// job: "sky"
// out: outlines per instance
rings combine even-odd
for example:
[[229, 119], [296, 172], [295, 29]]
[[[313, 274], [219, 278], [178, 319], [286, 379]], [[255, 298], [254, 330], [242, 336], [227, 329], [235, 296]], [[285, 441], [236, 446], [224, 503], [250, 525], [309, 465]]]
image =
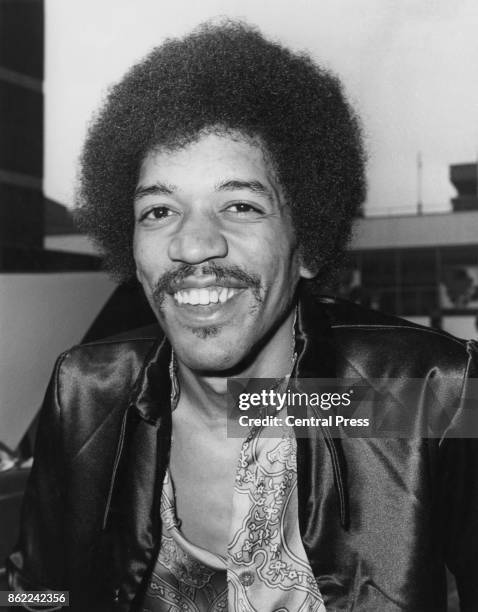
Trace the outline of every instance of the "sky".
[[[449, 163], [476, 162], [478, 150], [478, 2], [473, 0], [297, 0], [46, 0], [45, 148], [45, 191], [47, 196], [68, 205], [74, 202], [77, 161], [89, 122], [112, 84], [131, 66], [166, 38], [184, 35], [201, 22], [219, 16], [238, 17], [258, 26], [265, 35], [299, 51], [306, 51], [318, 62], [335, 72], [342, 80], [349, 98], [362, 119], [368, 156], [368, 191], [366, 210], [367, 214], [392, 214], [414, 212], [420, 190], [424, 212], [446, 211], [455, 192], [448, 179]], [[422, 158], [422, 180], [418, 180], [417, 155]]]

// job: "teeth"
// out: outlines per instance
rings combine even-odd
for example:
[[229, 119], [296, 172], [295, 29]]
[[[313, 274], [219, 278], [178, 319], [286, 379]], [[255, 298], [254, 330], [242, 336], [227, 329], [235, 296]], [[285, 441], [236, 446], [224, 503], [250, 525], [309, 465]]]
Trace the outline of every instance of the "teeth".
[[194, 289], [195, 288], [178, 291], [172, 295], [178, 304], [204, 305], [208, 305], [212, 303], [224, 303], [237, 293], [237, 289], [222, 287], [206, 287], [208, 288]]

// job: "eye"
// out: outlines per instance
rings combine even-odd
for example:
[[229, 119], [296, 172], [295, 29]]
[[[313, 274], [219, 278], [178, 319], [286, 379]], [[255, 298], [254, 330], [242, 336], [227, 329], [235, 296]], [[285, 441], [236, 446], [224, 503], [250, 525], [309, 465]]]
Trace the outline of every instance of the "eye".
[[263, 210], [259, 206], [246, 202], [236, 202], [229, 205], [225, 210], [228, 213], [236, 217], [253, 218], [257, 218], [265, 214]]
[[155, 206], [146, 210], [141, 214], [139, 218], [139, 222], [150, 221], [159, 221], [171, 216], [175, 213], [171, 209], [165, 206]]

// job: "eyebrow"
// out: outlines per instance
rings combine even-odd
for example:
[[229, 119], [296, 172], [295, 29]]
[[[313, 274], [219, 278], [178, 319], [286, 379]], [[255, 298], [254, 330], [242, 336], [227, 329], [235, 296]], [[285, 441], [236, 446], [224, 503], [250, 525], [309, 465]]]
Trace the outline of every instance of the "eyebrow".
[[167, 185], [160, 182], [155, 183], [155, 184], [147, 186], [141, 186], [137, 187], [134, 193], [134, 199], [138, 199], [150, 195], [171, 195], [175, 192], [175, 187], [171, 185]]
[[236, 180], [227, 180], [216, 185], [215, 189], [218, 191], [231, 191], [247, 189], [253, 192], [265, 195], [270, 198], [272, 198], [272, 194], [270, 190], [260, 182], [255, 180], [250, 181]]

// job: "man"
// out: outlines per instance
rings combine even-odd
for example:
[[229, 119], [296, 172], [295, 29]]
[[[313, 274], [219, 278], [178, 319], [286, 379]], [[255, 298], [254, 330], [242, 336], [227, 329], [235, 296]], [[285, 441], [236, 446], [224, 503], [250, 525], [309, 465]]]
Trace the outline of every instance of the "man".
[[[169, 40], [133, 69], [113, 89], [89, 133], [82, 159], [79, 218], [102, 248], [111, 271], [120, 279], [138, 278], [160, 325], [72, 349], [59, 358], [45, 401], [32, 474], [25, 500], [20, 543], [10, 559], [11, 583], [19, 589], [68, 589], [74, 610], [197, 610], [438, 611], [446, 609], [446, 563], [456, 577], [463, 611], [478, 609], [478, 459], [476, 440], [453, 438], [469, 388], [467, 379], [476, 376], [476, 344], [327, 298], [312, 297], [337, 269], [356, 214], [364, 198], [364, 160], [358, 123], [335, 78], [304, 55], [294, 54], [238, 22], [204, 26], [182, 40]], [[383, 380], [388, 392], [383, 413], [405, 396], [408, 379], [433, 380], [434, 390], [455, 409], [454, 419], [439, 439], [334, 438], [327, 427], [311, 427], [306, 437], [295, 437], [292, 427], [283, 427], [270, 438], [266, 426], [249, 428], [242, 438], [226, 437], [227, 378], [271, 378], [280, 381], [316, 378]], [[417, 424], [433, 403], [424, 384], [411, 409]]]

